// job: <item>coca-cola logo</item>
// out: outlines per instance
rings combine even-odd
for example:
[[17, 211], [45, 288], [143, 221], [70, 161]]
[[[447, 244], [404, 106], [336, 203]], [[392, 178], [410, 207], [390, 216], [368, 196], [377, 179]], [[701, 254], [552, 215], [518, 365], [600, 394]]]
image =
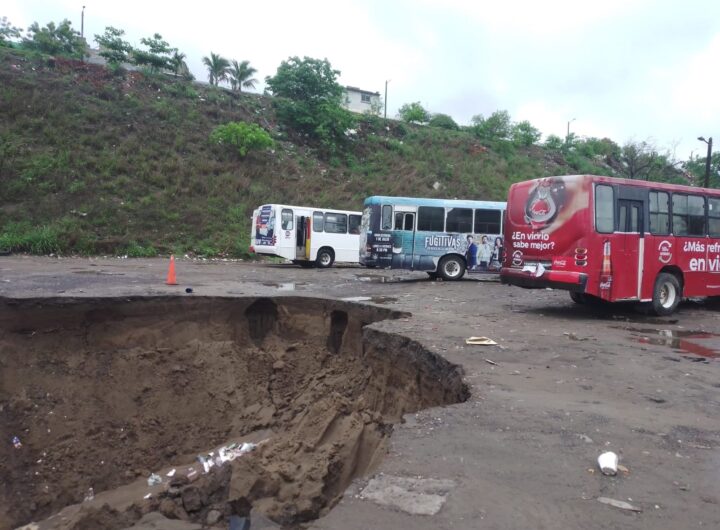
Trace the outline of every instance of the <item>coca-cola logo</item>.
[[550, 224], [554, 219], [565, 200], [565, 186], [563, 180], [556, 178], [545, 178], [538, 180], [536, 186], [530, 191], [525, 208], [525, 221], [534, 229], [540, 229]]
[[658, 248], [658, 258], [661, 263], [666, 264], [670, 262], [672, 258], [672, 243], [666, 240], [664, 240], [659, 243]]
[[512, 257], [512, 264], [514, 267], [518, 267], [522, 265], [523, 263], [523, 254], [521, 251], [517, 250], [513, 252]]

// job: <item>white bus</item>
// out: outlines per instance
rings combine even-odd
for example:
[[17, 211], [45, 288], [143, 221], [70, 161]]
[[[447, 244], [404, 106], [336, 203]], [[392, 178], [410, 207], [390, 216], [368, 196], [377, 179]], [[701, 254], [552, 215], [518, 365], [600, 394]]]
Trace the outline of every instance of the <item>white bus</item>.
[[359, 260], [359, 238], [361, 218], [361, 212], [321, 208], [292, 206], [279, 204], [265, 204], [253, 211], [250, 251], [258, 254], [279, 256], [305, 267], [315, 266], [326, 269], [336, 262], [357, 264]]

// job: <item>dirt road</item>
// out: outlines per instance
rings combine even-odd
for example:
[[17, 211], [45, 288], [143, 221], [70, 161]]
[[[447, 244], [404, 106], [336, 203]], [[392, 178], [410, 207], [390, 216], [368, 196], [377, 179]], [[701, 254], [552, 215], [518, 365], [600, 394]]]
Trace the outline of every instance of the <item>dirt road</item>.
[[[384, 458], [366, 476], [356, 479], [331, 511], [308, 526], [315, 529], [415, 528], [420, 529], [471, 528], [515, 529], [639, 528], [670, 529], [720, 526], [720, 374], [719, 306], [696, 301], [683, 303], [676, 315], [664, 318], [648, 317], [629, 307], [613, 306], [603, 311], [574, 305], [565, 292], [524, 290], [500, 285], [497, 281], [432, 282], [422, 273], [344, 268], [307, 270], [291, 266], [252, 263], [177, 261], [178, 286], [164, 285], [168, 260], [72, 259], [1, 257], [0, 262], [0, 297], [6, 299], [54, 297], [69, 298], [176, 296], [184, 298], [292, 296], [335, 299], [411, 313], [409, 317], [380, 320], [369, 325], [374, 331], [404, 336], [462, 368], [470, 397], [465, 402], [408, 413], [393, 429]], [[614, 478], [600, 474], [595, 460], [604, 451], [616, 451], [623, 467]], [[0, 375], [0, 415], [7, 409], [10, 381]], [[498, 345], [466, 345], [465, 338], [485, 335]], [[628, 503], [636, 510], [625, 510], [597, 500], [607, 498]], [[10, 444], [11, 434], [3, 430], [3, 444]]]

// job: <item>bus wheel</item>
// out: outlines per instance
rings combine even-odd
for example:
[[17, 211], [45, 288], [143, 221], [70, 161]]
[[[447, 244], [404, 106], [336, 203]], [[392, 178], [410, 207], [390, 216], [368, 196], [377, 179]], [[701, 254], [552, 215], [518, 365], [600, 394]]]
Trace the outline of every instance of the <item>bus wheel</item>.
[[677, 307], [682, 297], [682, 292], [679, 281], [674, 275], [667, 273], [660, 273], [656, 280], [653, 293], [652, 306], [653, 310], [657, 315], [662, 316], [669, 315], [673, 313]]
[[317, 267], [322, 268], [328, 268], [333, 265], [334, 259], [334, 254], [331, 248], [323, 247], [318, 252], [316, 260]]
[[437, 274], [445, 280], [458, 280], [462, 278], [465, 272], [465, 264], [461, 257], [451, 255], [443, 258], [440, 262], [438, 266]]

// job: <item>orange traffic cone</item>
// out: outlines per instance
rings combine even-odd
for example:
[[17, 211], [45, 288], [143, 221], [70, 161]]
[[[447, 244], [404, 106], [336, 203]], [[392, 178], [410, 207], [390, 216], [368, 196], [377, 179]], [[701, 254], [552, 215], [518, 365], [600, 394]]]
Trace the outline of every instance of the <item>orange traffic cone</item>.
[[177, 285], [175, 267], [174, 255], [171, 255], [167, 278], [165, 283], [168, 285]]

